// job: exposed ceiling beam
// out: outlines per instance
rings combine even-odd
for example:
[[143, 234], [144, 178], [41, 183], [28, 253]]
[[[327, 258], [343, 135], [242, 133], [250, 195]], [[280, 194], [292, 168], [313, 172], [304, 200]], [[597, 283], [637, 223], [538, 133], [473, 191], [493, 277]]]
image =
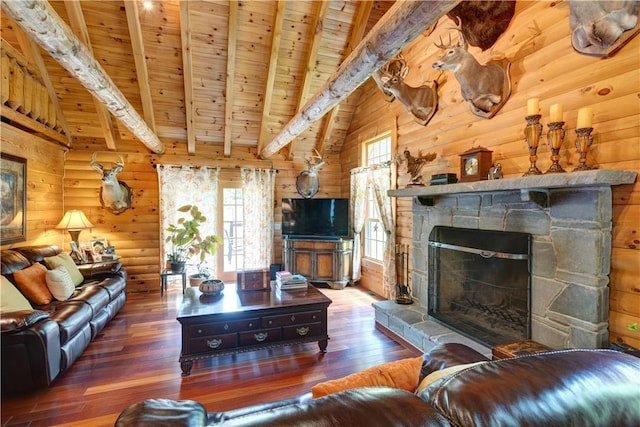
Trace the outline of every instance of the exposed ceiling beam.
[[[312, 39], [311, 46], [308, 54], [302, 86], [299, 96], [297, 112], [301, 110], [309, 95], [311, 82], [316, 63], [324, 29], [324, 24], [329, 9], [330, 3], [329, 1], [324, 1], [319, 3], [315, 22], [312, 28], [314, 32]], [[289, 159], [293, 159], [293, 154], [295, 150], [296, 141], [294, 138], [289, 146], [288, 155]]]
[[238, 26], [238, 1], [229, 1], [229, 7], [228, 30], [227, 55], [226, 84], [225, 91], [225, 120], [224, 141], [223, 152], [225, 157], [231, 156], [231, 145], [233, 114], [234, 96], [236, 47]]
[[164, 152], [164, 145], [151, 130], [117, 87], [99, 63], [46, 1], [21, 0], [1, 1], [2, 10], [10, 17], [32, 38], [88, 90], [96, 97], [146, 146], [152, 151], [160, 154]]
[[257, 153], [259, 154], [265, 145], [268, 137], [268, 121], [270, 113], [275, 79], [277, 71], [277, 65], [285, 13], [286, 1], [281, 0], [277, 2], [277, 7], [273, 27], [273, 34], [267, 74], [267, 78], [265, 86], [265, 93], [263, 101], [263, 107]]
[[312, 98], [306, 104], [287, 124], [275, 138], [260, 151], [261, 158], [268, 158], [286, 145], [343, 100], [369, 78], [374, 71], [378, 69], [396, 55], [406, 45], [460, 2], [460, 0], [451, 0], [429, 1], [413, 0], [396, 2], [374, 27], [366, 37]]
[[157, 131], [156, 126], [148, 71], [141, 25], [139, 14], [139, 1], [124, 1], [125, 9], [130, 36], [138, 83], [142, 105], [144, 118], [149, 127], [155, 134]]
[[[76, 35], [84, 44], [90, 53], [93, 57], [93, 50], [80, 2], [78, 1], [68, 1], [64, 3], [69, 19], [71, 27]], [[119, 135], [114, 125], [111, 115], [105, 106], [94, 95], [93, 99], [97, 115], [104, 135], [107, 148], [114, 151], [117, 150], [117, 146], [120, 141]]]
[[[348, 57], [354, 49], [354, 47], [358, 45], [364, 36], [364, 32], [366, 31], [366, 25], [359, 24], [368, 22], [373, 6], [373, 2], [365, 1], [366, 2], [361, 2], [356, 14], [354, 21], [355, 24], [349, 40], [348, 48], [345, 53], [345, 57]], [[328, 115], [320, 132], [320, 137], [316, 144], [316, 151], [322, 155], [323, 155], [327, 144], [329, 141], [333, 132], [336, 117], [340, 111], [340, 104], [337, 104]]]
[[193, 77], [192, 66], [192, 54], [191, 31], [189, 5], [191, 1], [180, 1], [180, 16], [181, 38], [182, 50], [183, 72], [184, 89], [185, 95], [184, 103], [186, 119], [187, 135], [187, 148], [188, 154], [193, 155], [196, 149], [195, 127], [193, 122], [194, 118], [194, 106], [193, 101], [194, 95], [192, 75]]
[[43, 58], [37, 45], [30, 39], [26, 35], [20, 28], [16, 28], [16, 35], [21, 49], [27, 60], [33, 64], [38, 70], [43, 83], [47, 90], [50, 99], [56, 112], [56, 116], [61, 126], [66, 138], [67, 146], [70, 146], [71, 140], [71, 136], [64, 112], [61, 107], [54, 87], [49, 75]]

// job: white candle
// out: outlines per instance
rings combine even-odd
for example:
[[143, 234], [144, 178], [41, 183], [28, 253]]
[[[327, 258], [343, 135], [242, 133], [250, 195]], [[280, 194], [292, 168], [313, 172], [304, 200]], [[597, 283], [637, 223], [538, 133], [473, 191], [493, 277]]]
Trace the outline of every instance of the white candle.
[[592, 127], [592, 116], [593, 112], [592, 108], [586, 107], [578, 110], [577, 127], [578, 129], [583, 128], [588, 128]]
[[550, 122], [562, 122], [563, 114], [563, 108], [562, 104], [552, 104], [550, 108]]
[[537, 98], [529, 98], [527, 102], [527, 116], [538, 115], [539, 111], [539, 99]]

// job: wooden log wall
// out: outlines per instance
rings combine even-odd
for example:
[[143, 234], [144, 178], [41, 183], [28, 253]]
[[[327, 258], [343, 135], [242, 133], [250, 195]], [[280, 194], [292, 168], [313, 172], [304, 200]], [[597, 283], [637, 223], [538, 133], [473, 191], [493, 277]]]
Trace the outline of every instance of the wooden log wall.
[[[229, 174], [228, 168], [238, 170], [242, 167], [273, 168], [279, 171], [277, 175], [274, 213], [276, 223], [280, 225], [281, 217], [280, 202], [282, 198], [298, 197], [295, 184], [296, 176], [307, 167], [302, 158], [294, 162], [281, 160], [265, 161], [255, 160], [255, 153], [236, 149], [232, 153], [232, 159], [224, 159], [222, 154], [209, 145], [196, 145], [197, 156], [188, 156], [186, 143], [167, 144], [167, 152], [163, 155], [150, 154], [141, 143], [122, 141], [117, 152], [106, 151], [103, 141], [85, 140], [76, 140], [66, 158], [64, 184], [64, 199], [65, 209], [82, 209], [96, 227], [82, 232], [80, 239], [88, 242], [91, 238], [106, 238], [113, 245], [129, 275], [128, 288], [132, 291], [159, 291], [159, 275], [163, 262], [160, 258], [159, 199], [157, 172], [154, 166], [158, 164], [167, 164], [201, 166], [219, 166], [225, 168], [225, 174]], [[97, 152], [97, 160], [107, 166], [110, 162], [118, 160], [118, 155], [123, 155], [125, 166], [117, 178], [133, 188], [134, 196], [132, 208], [119, 215], [102, 208], [99, 199], [100, 175], [91, 168], [90, 162], [93, 152]], [[320, 189], [316, 197], [348, 197], [348, 191], [343, 195], [340, 183], [340, 162], [336, 156], [327, 158], [327, 163], [322, 168]], [[282, 263], [282, 233], [277, 229], [274, 233], [274, 263]], [[184, 191], [191, 190], [187, 184]]]
[[[603, 169], [618, 169], [640, 171], [640, 106], [638, 102], [640, 74], [640, 37], [636, 37], [620, 51], [608, 58], [585, 56], [574, 51], [570, 43], [569, 2], [530, 2], [518, 1], [514, 18], [507, 30], [490, 50], [483, 52], [473, 46], [469, 49], [481, 63], [502, 55], [511, 61], [512, 94], [502, 109], [490, 120], [480, 119], [473, 115], [462, 98], [458, 82], [449, 70], [442, 76], [447, 80], [440, 87], [439, 109], [426, 127], [418, 125], [399, 102], [387, 103], [371, 79], [365, 85], [341, 155], [343, 176], [342, 184], [345, 189], [349, 186], [348, 170], [359, 165], [360, 143], [378, 132], [384, 131], [390, 117], [397, 117], [398, 154], [406, 148], [414, 155], [434, 151], [438, 157], [421, 170], [425, 177], [441, 173], [459, 173], [459, 154], [473, 147], [482, 146], [493, 151], [493, 160], [502, 164], [506, 178], [521, 176], [529, 167], [528, 152], [523, 136], [527, 99], [538, 96], [545, 132], [549, 121], [549, 107], [556, 103], [564, 104], [566, 137], [561, 153], [561, 166], [570, 171], [577, 165], [578, 156], [574, 148], [577, 113], [580, 107], [592, 107], [594, 112], [593, 123], [595, 139], [588, 158], [588, 163]], [[614, 187], [611, 273], [610, 278], [610, 338], [612, 342], [622, 340], [640, 349], [640, 333], [632, 331], [627, 326], [640, 322], [640, 289], [637, 284], [640, 268], [640, 181], [632, 185]], [[444, 52], [433, 45], [434, 41], [447, 40], [449, 32], [457, 40], [452, 21], [443, 16], [432, 35], [417, 38], [403, 53], [410, 68], [406, 82], [413, 87], [437, 78], [439, 74], [430, 66]], [[412, 199], [397, 199], [397, 243], [412, 244]], [[538, 167], [544, 171], [550, 166], [550, 150], [543, 135], [538, 154]], [[409, 181], [405, 165], [399, 165], [397, 187], [402, 189]]]
[[57, 144], [51, 143], [3, 122], [0, 126], [0, 137], [2, 152], [25, 158], [27, 162], [26, 183], [26, 241], [1, 246], [4, 249], [20, 246], [46, 244], [63, 245], [63, 231], [54, 229], [64, 214], [62, 199], [63, 193], [64, 154], [65, 149]]

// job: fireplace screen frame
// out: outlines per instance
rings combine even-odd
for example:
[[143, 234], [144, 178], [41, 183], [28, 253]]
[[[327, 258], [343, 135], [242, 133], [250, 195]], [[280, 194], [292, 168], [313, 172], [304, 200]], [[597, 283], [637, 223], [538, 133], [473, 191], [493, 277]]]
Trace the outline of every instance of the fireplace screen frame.
[[[484, 345], [492, 346], [531, 338], [532, 235], [526, 233], [498, 231], [439, 226], [435, 226], [429, 236], [428, 259], [428, 314], [434, 320]], [[462, 264], [473, 266], [469, 271], [463, 271], [459, 285], [454, 285], [454, 289], [440, 289], [440, 284], [450, 284], [452, 275], [443, 280], [440, 275], [452, 273], [442, 271], [440, 256], [445, 255], [451, 250], [457, 260], [461, 260]], [[494, 273], [493, 283], [473, 275], [473, 270], [478, 262], [485, 261]], [[504, 309], [502, 304], [495, 304], [491, 299], [492, 289], [502, 290], [508, 297], [510, 302]], [[448, 296], [449, 292], [458, 292], [464, 295], [464, 305]], [[507, 284], [497, 283], [501, 272], [511, 278]], [[482, 299], [489, 299], [488, 303], [484, 304]], [[469, 292], [469, 287], [477, 289]], [[484, 294], [486, 288], [489, 295]]]

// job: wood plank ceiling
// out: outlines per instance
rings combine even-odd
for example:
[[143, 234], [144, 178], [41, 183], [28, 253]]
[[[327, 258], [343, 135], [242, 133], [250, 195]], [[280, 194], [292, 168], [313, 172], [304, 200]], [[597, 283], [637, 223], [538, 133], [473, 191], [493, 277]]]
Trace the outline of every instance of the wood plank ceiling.
[[[78, 2], [50, 1], [53, 8], [88, 48], [133, 107], [142, 114], [147, 124], [165, 144], [186, 144], [189, 154], [197, 154], [198, 145], [211, 145], [223, 156], [233, 156], [234, 149], [258, 154], [260, 149], [274, 137], [313, 92], [319, 88], [369, 28], [386, 12], [393, 2], [319, 2], [299, 1], [281, 2], [259, 1], [153, 1], [151, 10], [144, 9], [142, 2], [124, 1], [84, 1]], [[104, 140], [106, 148], [116, 150], [119, 140], [136, 140], [135, 136], [109, 113], [88, 91], [48, 54], [43, 53], [45, 72], [52, 82], [70, 137]], [[317, 146], [333, 152], [340, 150], [353, 109], [347, 101], [330, 124], [327, 120], [317, 122], [280, 154], [291, 158], [295, 152], [307, 153]], [[2, 18], [2, 38], [25, 53], [24, 33], [4, 12]]]
[[[129, 103], [164, 145], [184, 147], [184, 152], [195, 156], [203, 146], [223, 157], [246, 157], [248, 152], [258, 158], [260, 153], [323, 85], [373, 27], [393, 5], [393, 1], [206, 1], [151, 0], [151, 9], [145, 9], [142, 1], [83, 0], [79, 1], [49, 1], [53, 9], [87, 48]], [[139, 141], [135, 134], [119, 120], [114, 119], [102, 102], [95, 99], [85, 87], [55, 60], [26, 37], [22, 29], [3, 10], [2, 17], [2, 39], [40, 68], [42, 81], [49, 82], [62, 115], [60, 132], [74, 144], [86, 138], [103, 141], [106, 149], [116, 150], [122, 141]], [[278, 151], [276, 155], [286, 159], [306, 157], [314, 148], [326, 154], [340, 153], [357, 99], [357, 92], [347, 98]]]

